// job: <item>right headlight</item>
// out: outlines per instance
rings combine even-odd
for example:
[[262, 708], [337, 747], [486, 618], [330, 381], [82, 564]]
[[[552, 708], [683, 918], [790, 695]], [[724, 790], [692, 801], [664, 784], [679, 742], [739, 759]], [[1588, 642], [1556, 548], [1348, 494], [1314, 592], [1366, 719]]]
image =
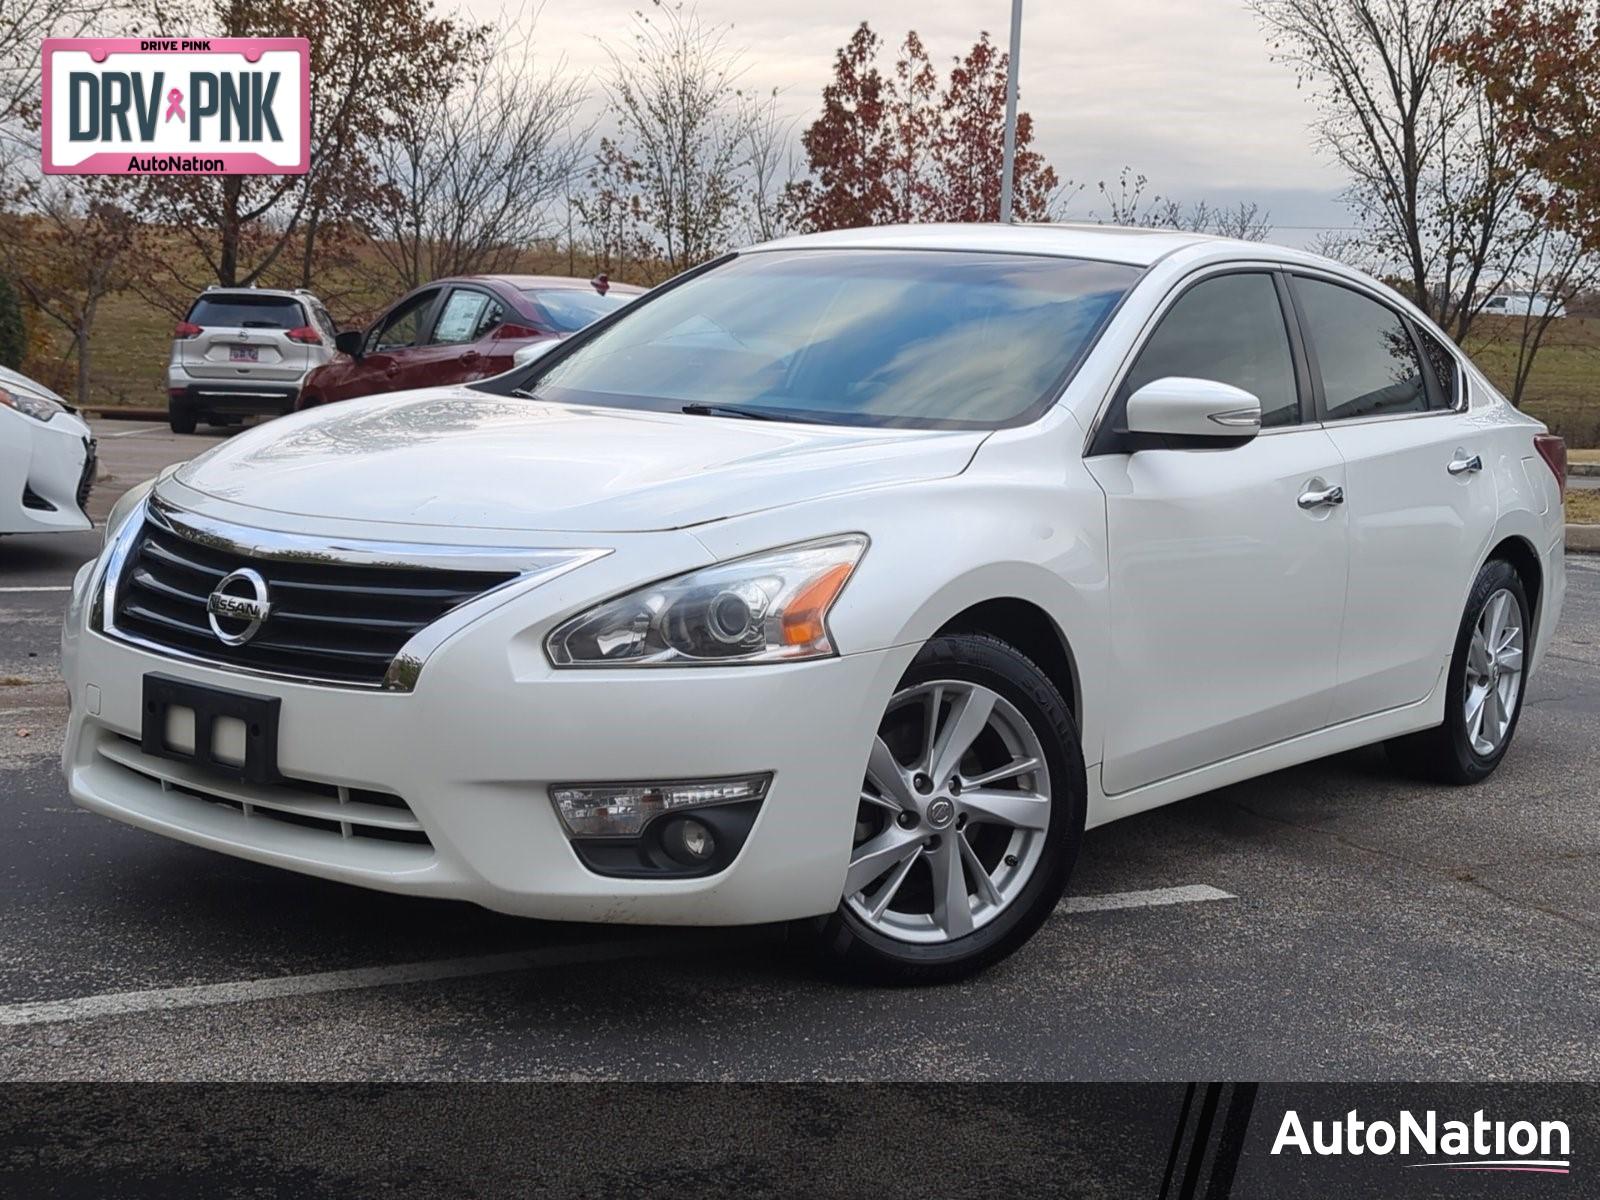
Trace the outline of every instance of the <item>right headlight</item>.
[[868, 542], [863, 534], [849, 534], [769, 551], [690, 572], [617, 597], [566, 621], [551, 633], [546, 644], [551, 661], [558, 667], [696, 666], [768, 663], [835, 655], [826, 615], [851, 576]]

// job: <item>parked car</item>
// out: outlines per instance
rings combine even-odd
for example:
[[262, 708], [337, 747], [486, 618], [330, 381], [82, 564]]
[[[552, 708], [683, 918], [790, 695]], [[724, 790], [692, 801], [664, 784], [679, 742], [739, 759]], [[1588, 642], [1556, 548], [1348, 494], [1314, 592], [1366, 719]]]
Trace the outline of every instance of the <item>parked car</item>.
[[564, 338], [642, 294], [643, 289], [611, 282], [603, 275], [587, 281], [572, 278], [518, 275], [476, 275], [442, 279], [414, 290], [390, 306], [368, 329], [341, 332], [338, 339], [339, 357], [308, 378], [299, 408], [383, 392], [464, 383], [488, 378], [512, 368], [519, 350]]
[[482, 384], [370, 398], [243, 434], [125, 499], [66, 619], [65, 666], [74, 701], [64, 763], [79, 805], [166, 836], [325, 878], [548, 919], [707, 925], [803, 920], [828, 961], [873, 979], [934, 980], [966, 974], [1014, 951], [1051, 915], [1087, 828], [1321, 756], [1383, 741], [1400, 767], [1459, 785], [1480, 781], [1500, 764], [1563, 605], [1562, 443], [1511, 404], [1421, 311], [1366, 275], [1299, 250], [1175, 233], [1047, 226], [926, 226], [842, 231], [765, 244], [678, 279], [524, 367]]
[[0, 366], [0, 535], [90, 529], [86, 508], [96, 472], [96, 443], [88, 426], [57, 393], [17, 372]]
[[202, 419], [211, 424], [235, 424], [247, 415], [281, 415], [291, 411], [309, 372], [332, 358], [335, 327], [323, 304], [310, 291], [211, 287], [201, 294], [175, 329], [168, 374], [169, 416], [173, 432], [192, 433]]
[[1483, 312], [1490, 315], [1549, 315], [1554, 318], [1563, 318], [1567, 315], [1565, 303], [1556, 298], [1525, 293], [1501, 293], [1493, 296], [1484, 304]]

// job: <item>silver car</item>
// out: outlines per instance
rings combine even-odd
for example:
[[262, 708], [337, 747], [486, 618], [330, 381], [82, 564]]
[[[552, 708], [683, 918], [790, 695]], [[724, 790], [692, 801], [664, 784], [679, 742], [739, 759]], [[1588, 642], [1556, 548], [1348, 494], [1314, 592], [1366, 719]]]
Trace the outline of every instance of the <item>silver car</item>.
[[201, 294], [175, 329], [168, 373], [169, 418], [173, 432], [192, 433], [201, 419], [215, 425], [233, 424], [246, 415], [281, 415], [292, 411], [306, 374], [334, 356], [335, 327], [323, 303], [309, 291], [211, 287]]

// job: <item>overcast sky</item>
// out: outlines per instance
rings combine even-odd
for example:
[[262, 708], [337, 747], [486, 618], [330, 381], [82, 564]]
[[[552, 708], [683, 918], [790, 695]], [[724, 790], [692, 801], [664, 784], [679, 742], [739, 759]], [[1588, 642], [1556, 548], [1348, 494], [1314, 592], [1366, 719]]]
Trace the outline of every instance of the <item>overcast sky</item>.
[[[1278, 240], [1302, 245], [1316, 233], [1291, 227], [1347, 224], [1349, 216], [1337, 200], [1342, 177], [1315, 149], [1307, 128], [1313, 110], [1287, 67], [1269, 60], [1266, 38], [1240, 0], [1025, 0], [1020, 88], [1023, 107], [1035, 117], [1038, 145], [1061, 176], [1089, 184], [1070, 214], [1087, 217], [1095, 206], [1095, 182], [1113, 178], [1124, 163], [1149, 177], [1149, 190], [1190, 202], [1256, 200], [1271, 210]], [[733, 25], [730, 43], [746, 49], [745, 82], [758, 89], [778, 88], [786, 111], [807, 118], [816, 111], [834, 53], [865, 18], [892, 48], [914, 27], [941, 69], [986, 29], [1003, 45], [1008, 35], [1010, 0], [813, 0], [781, 3], [698, 0], [705, 20]], [[575, 71], [599, 73], [607, 63], [599, 41], [625, 46], [631, 17], [642, 0], [546, 0], [538, 19], [540, 57], [564, 57]], [[493, 0], [460, 0], [476, 17], [493, 20], [504, 8]]]

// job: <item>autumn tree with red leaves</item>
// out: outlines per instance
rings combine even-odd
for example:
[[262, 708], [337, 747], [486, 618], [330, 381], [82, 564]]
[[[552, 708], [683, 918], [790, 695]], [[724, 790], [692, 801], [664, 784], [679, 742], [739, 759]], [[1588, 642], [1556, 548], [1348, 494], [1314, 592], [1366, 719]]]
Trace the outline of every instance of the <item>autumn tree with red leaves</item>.
[[[835, 56], [834, 78], [822, 91], [823, 112], [802, 134], [811, 175], [794, 187], [791, 197], [804, 225], [817, 230], [920, 221], [991, 221], [999, 219], [1007, 58], [984, 32], [965, 57], [956, 59], [943, 86], [917, 33], [907, 33], [893, 67], [886, 74], [877, 63], [882, 40], [864, 21]], [[1031, 145], [1034, 130], [1030, 115], [1018, 113], [1014, 208], [1019, 219], [1043, 219], [1057, 183], [1056, 174]]]
[[1460, 66], [1482, 86], [1501, 118], [1501, 132], [1519, 161], [1548, 186], [1524, 193], [1524, 202], [1554, 228], [1574, 237], [1589, 252], [1600, 252], [1600, 7], [1581, 0], [1500, 0], [1477, 30], [1445, 47], [1441, 57]]

